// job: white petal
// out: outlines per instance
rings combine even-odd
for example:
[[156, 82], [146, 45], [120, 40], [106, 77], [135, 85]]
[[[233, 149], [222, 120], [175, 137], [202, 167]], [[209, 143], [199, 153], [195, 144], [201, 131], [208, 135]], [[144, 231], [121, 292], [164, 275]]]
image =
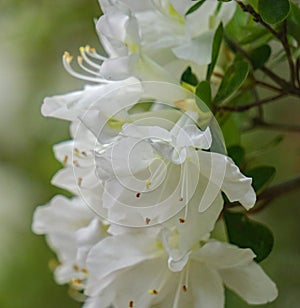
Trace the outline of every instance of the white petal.
[[254, 262], [252, 262], [248, 265], [228, 269], [220, 270], [220, 273], [223, 279], [226, 286], [234, 291], [247, 301], [250, 304], [264, 304], [273, 301], [277, 297], [278, 293], [276, 286], [272, 280], [266, 275], [259, 265]]
[[211, 56], [213, 36], [213, 32], [212, 31], [208, 31], [193, 39], [187, 43], [174, 48], [173, 49], [174, 54], [179, 58], [182, 59], [195, 62], [199, 65], [203, 65], [208, 64], [211, 62]]
[[201, 131], [197, 126], [193, 124], [191, 124], [184, 126], [179, 132], [176, 139], [176, 145], [181, 146], [192, 146], [201, 149], [209, 149], [211, 145], [212, 141], [212, 138], [209, 127], [204, 131]]
[[230, 157], [226, 157], [226, 171], [224, 180], [222, 184], [222, 189], [225, 193], [231, 202], [238, 201], [244, 206], [247, 210], [254, 206], [256, 199], [256, 195], [254, 190], [251, 185], [252, 179], [244, 176], [239, 169], [234, 163]]
[[220, 192], [225, 175], [226, 169], [226, 161], [223, 155], [215, 153], [210, 152], [198, 151], [198, 153], [200, 164], [200, 171], [202, 175], [206, 178], [206, 184], [204, 184], [205, 191], [204, 192], [199, 205], [199, 211], [202, 212], [206, 210], [211, 204], [215, 199]]
[[193, 300], [193, 308], [220, 308], [224, 307], [224, 290], [222, 281], [220, 276], [215, 270], [211, 269], [204, 264], [196, 262], [192, 262], [189, 269], [190, 273], [190, 286], [187, 287], [191, 289]]
[[251, 249], [242, 249], [230, 244], [216, 241], [212, 241], [207, 243], [192, 256], [196, 259], [202, 261], [214, 268], [219, 269], [234, 267], [247, 264], [252, 261], [255, 256]]
[[106, 238], [93, 247], [88, 256], [87, 266], [91, 276], [90, 277], [87, 286], [87, 294], [93, 296], [95, 295], [113, 281], [114, 278], [112, 274], [116, 273], [124, 269], [126, 269], [139, 263], [153, 258], [157, 256], [155, 248], [153, 249], [154, 242], [146, 237], [142, 234], [135, 234], [134, 236], [130, 234], [123, 234], [118, 236], [114, 236]]

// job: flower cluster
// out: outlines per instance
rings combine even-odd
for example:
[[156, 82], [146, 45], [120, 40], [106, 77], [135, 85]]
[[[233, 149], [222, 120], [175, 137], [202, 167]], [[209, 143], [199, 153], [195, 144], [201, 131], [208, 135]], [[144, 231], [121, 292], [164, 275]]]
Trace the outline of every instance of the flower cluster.
[[238, 202], [247, 210], [254, 206], [256, 197], [249, 178], [243, 175], [226, 153], [220, 130], [211, 112], [180, 81], [180, 76], [187, 67], [191, 67], [198, 79], [203, 78], [210, 62], [213, 36], [219, 22], [229, 22], [236, 4], [207, 0], [194, 14], [184, 15], [194, 2], [189, 0], [99, 0], [103, 13], [95, 25], [107, 56], [102, 56], [89, 46], [80, 48], [78, 62], [81, 72], [73, 68], [71, 55], [65, 52], [62, 63], [70, 74], [91, 83], [82, 90], [44, 99], [42, 114], [70, 121], [71, 140], [54, 145], [55, 156], [64, 166], [52, 179], [53, 184], [69, 191], [76, 196], [71, 199], [58, 195], [46, 205], [36, 208], [32, 227], [36, 234], [46, 234], [48, 243], [57, 254], [59, 263], [55, 270], [56, 281], [61, 284], [69, 283], [85, 300], [84, 307], [224, 307], [224, 286], [234, 291], [251, 304], [263, 304], [277, 297], [277, 288], [254, 260], [255, 256], [251, 249], [241, 249], [231, 244], [209, 238], [223, 208], [224, 196], [232, 202]]

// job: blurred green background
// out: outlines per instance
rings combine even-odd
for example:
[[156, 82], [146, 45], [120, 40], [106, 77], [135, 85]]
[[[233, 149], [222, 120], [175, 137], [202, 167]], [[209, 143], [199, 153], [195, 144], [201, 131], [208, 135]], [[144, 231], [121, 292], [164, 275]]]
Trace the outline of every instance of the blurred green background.
[[[64, 70], [60, 60], [65, 49], [76, 55], [80, 46], [87, 44], [100, 48], [97, 36], [94, 30], [93, 18], [99, 17], [100, 11], [97, 0], [63, 0], [59, 1], [43, 0], [1, 0], [0, 5], [0, 145], [0, 302], [0, 308], [65, 308], [80, 307], [80, 304], [69, 298], [67, 286], [59, 286], [54, 282], [48, 263], [55, 256], [48, 247], [43, 237], [34, 235], [31, 231], [31, 223], [34, 207], [45, 203], [60, 190], [50, 185], [50, 179], [61, 166], [53, 157], [52, 145], [68, 138], [68, 123], [59, 120], [43, 118], [40, 114], [40, 107], [44, 97], [81, 88], [83, 84], [69, 76]], [[258, 220], [266, 222], [273, 231], [275, 238], [274, 252], [261, 264], [278, 285], [280, 293], [278, 300], [266, 307], [299, 307], [300, 297], [300, 245], [299, 241], [300, 227], [300, 192], [297, 191], [276, 201], [263, 212], [256, 216]], [[300, 150], [299, 134], [284, 134], [284, 141], [278, 146], [264, 150], [259, 160], [264, 163], [277, 166], [278, 171], [275, 182], [300, 172], [299, 154]], [[246, 135], [241, 141], [252, 154], [262, 148], [279, 133], [255, 131]], [[292, 102], [288, 108], [278, 107], [272, 110], [271, 117], [275, 120], [287, 122], [300, 123], [300, 108], [294, 109], [296, 104]], [[248, 307], [235, 296], [229, 293], [227, 307]]]

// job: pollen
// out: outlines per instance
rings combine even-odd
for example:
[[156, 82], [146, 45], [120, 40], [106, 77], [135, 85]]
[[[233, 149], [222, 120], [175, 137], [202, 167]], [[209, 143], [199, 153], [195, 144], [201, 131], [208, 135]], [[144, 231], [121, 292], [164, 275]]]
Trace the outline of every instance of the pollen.
[[183, 218], [179, 218], [179, 222], [182, 224], [185, 223], [185, 219]]
[[152, 289], [147, 292], [151, 295], [157, 295], [158, 293], [159, 292], [155, 289]]

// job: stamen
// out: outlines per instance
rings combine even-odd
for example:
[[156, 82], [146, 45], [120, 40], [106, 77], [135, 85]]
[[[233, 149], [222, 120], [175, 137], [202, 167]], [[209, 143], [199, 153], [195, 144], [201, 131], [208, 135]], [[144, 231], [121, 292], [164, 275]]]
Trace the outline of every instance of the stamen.
[[184, 292], [187, 292], [188, 290], [187, 286], [185, 285], [183, 285], [182, 288]]
[[137, 192], [136, 195], [137, 198], [140, 198], [141, 194], [140, 192]]
[[85, 52], [85, 48], [84, 47], [80, 47], [80, 49], [79, 50], [81, 55], [86, 63], [88, 63], [90, 66], [95, 68], [99, 70], [101, 67], [101, 66], [95, 63], [88, 58]]
[[82, 184], [83, 179], [80, 177], [79, 177], [77, 181], [78, 186], [80, 187]]
[[184, 200], [183, 197], [180, 197], [179, 200], [181, 202]]
[[74, 160], [73, 163], [74, 166], [79, 167], [79, 162], [76, 160]]
[[83, 60], [82, 56], [78, 56], [77, 59], [78, 65], [85, 71], [93, 75], [98, 76], [99, 76], [99, 72], [94, 71], [88, 68], [84, 65], [83, 64]]
[[152, 289], [147, 292], [151, 295], [157, 295], [158, 293], [159, 292], [155, 289]]
[[147, 218], [146, 216], [145, 221], [147, 225], [150, 223], [151, 219], [148, 217]]
[[74, 265], [73, 268], [75, 271], [79, 271], [79, 269], [78, 265]]
[[95, 48], [91, 48], [88, 44], [87, 46], [86, 44], [85, 49], [86, 54], [87, 54], [92, 57], [99, 60], [103, 61], [107, 60], [107, 57], [105, 57], [101, 55], [96, 52]]
[[[63, 63], [64, 67], [69, 74], [76, 78], [83, 80], [99, 83], [113, 83], [113, 81], [95, 77], [85, 75], [78, 73], [71, 67], [71, 63], [73, 58], [68, 52], [65, 52], [63, 56]], [[100, 66], [97, 65], [98, 70]], [[90, 62], [92, 62], [91, 60]]]
[[88, 274], [88, 270], [86, 268], [82, 268], [81, 271], [82, 273], [87, 274]]

